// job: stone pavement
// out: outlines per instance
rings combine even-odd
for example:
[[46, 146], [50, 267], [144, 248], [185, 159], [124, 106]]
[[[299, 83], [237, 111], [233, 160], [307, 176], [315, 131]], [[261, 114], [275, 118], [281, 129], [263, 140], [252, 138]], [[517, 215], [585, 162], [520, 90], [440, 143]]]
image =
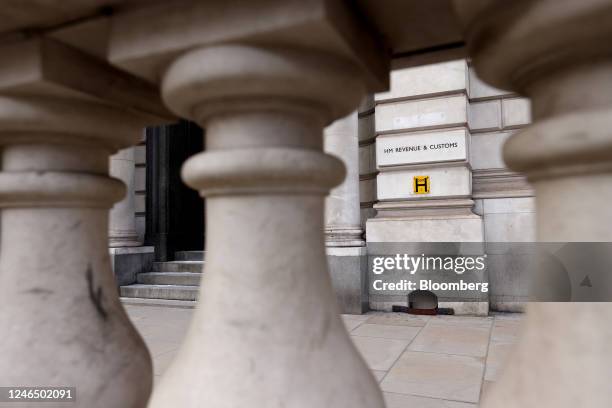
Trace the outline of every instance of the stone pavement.
[[[344, 322], [355, 344], [381, 385], [388, 408], [420, 407], [425, 408], [464, 408], [475, 407], [484, 391], [497, 379], [500, 371], [517, 338], [522, 315], [498, 314], [488, 317], [448, 316], [413, 316], [405, 314], [373, 312], [365, 315], [343, 315]], [[187, 330], [194, 309], [130, 305], [124, 305], [129, 316], [144, 338], [151, 352], [156, 382], [172, 360]]]

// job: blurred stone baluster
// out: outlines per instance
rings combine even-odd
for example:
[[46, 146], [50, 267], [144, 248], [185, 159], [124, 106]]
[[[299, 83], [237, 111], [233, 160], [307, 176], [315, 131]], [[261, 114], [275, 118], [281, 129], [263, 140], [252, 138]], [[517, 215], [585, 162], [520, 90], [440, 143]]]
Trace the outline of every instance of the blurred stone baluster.
[[[35, 38], [3, 45], [0, 79], [0, 142], [2, 146], [0, 180], [1, 231], [0, 235], [0, 325], [3, 334], [0, 338], [0, 384], [8, 386], [55, 386], [76, 387], [76, 407], [146, 407], [152, 384], [151, 359], [143, 341], [130, 322], [119, 301], [109, 261], [108, 242], [109, 208], [123, 197], [125, 190], [123, 183], [109, 176], [109, 156], [120, 149], [137, 143], [143, 127], [154, 122], [154, 116], [136, 113], [134, 108], [157, 109], [171, 117], [160, 105], [157, 91], [149, 85], [54, 40]], [[112, 99], [101, 99], [98, 95], [110, 95]], [[123, 103], [133, 108], [129, 112]]]
[[385, 49], [370, 32], [361, 28], [361, 20], [346, 3], [317, 0], [305, 2], [270, 1], [234, 1], [231, 6], [216, 2], [168, 2], [114, 16], [109, 46], [109, 58], [113, 64], [161, 85], [164, 101], [173, 112], [205, 128], [206, 151], [189, 159], [183, 167], [183, 180], [206, 197], [206, 271], [200, 288], [199, 303], [182, 347], [155, 389], [150, 407], [217, 407], [296, 407], [381, 408], [384, 404], [378, 384], [350, 340], [339, 314], [328, 271], [324, 238], [324, 197], [344, 178], [344, 167], [339, 159], [323, 153], [323, 127], [355, 110], [366, 91], [374, 92], [387, 86], [388, 58]]
[[[340, 183], [344, 175], [343, 165], [339, 160], [322, 152], [322, 132], [325, 124], [351, 111], [359, 101], [363, 89], [358, 74], [349, 62], [337, 57], [311, 51], [237, 45], [209, 46], [189, 52], [174, 62], [167, 71], [163, 83], [163, 96], [169, 106], [181, 115], [193, 119], [206, 129], [207, 151], [188, 160], [183, 169], [184, 180], [207, 198], [207, 273], [201, 286], [200, 303], [184, 345], [153, 395], [152, 407], [164, 407], [174, 404], [194, 408], [204, 402], [213, 406], [277, 406], [298, 407], [332, 405], [342, 407], [382, 407], [382, 398], [376, 382], [352, 344], [339, 317], [327, 270], [323, 231], [324, 199], [330, 188]], [[310, 84], [307, 78], [316, 78], [317, 85]], [[349, 82], [350, 86], [338, 88], [342, 82]]]
[[[495, 1], [465, 2], [456, 0], [455, 6], [464, 25], [469, 52], [480, 78], [497, 87], [514, 91], [531, 98], [534, 124], [512, 136], [504, 147], [505, 161], [511, 169], [525, 173], [536, 192], [537, 238], [543, 242], [584, 241], [612, 242], [612, 102], [612, 49], [612, 2], [605, 0], [574, 1], [564, 0], [501, 2]], [[528, 309], [523, 335], [505, 373], [485, 396], [483, 407], [603, 407], [612, 404], [612, 391], [608, 379], [612, 377], [612, 303], [531, 303]], [[552, 286], [560, 283], [550, 279], [546, 283]]]

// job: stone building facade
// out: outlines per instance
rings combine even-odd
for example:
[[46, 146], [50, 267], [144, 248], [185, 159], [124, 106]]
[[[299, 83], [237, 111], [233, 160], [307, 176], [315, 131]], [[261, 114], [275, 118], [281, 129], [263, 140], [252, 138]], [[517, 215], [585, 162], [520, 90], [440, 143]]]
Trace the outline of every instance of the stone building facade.
[[[360, 0], [154, 1], [98, 0], [35, 1], [7, 0], [1, 3], [0, 133], [2, 137], [0, 275], [0, 325], [8, 335], [0, 336], [0, 379], [2, 384], [77, 386], [79, 407], [257, 406], [383, 408], [384, 403], [379, 386], [353, 346], [341, 320], [325, 261], [324, 220], [326, 194], [344, 180], [345, 166], [334, 156], [323, 152], [323, 128], [356, 110], [365, 95], [388, 91], [390, 71], [469, 57], [482, 81], [530, 98], [533, 123], [511, 136], [504, 144], [504, 161], [512, 170], [525, 174], [534, 192], [536, 239], [543, 242], [612, 242], [611, 67], [612, 4], [609, 0], [433, 1]], [[185, 343], [152, 394], [152, 366], [148, 350], [126, 315], [117, 294], [109, 256], [109, 208], [123, 197], [126, 183], [109, 176], [109, 156], [139, 143], [143, 128], [175, 122], [187, 119], [206, 129], [206, 148], [184, 162], [181, 180], [206, 198], [206, 277]], [[611, 304], [599, 302], [529, 303], [522, 336], [503, 376], [485, 397], [482, 407], [537, 407], [610, 406], [612, 391], [608, 384], [612, 357]], [[447, 224], [464, 228], [451, 234], [475, 240], [506, 229], [504, 219], [530, 218], [528, 205], [522, 206], [524, 183], [512, 174], [479, 169], [500, 169], [499, 162], [479, 162], [465, 154], [454, 162], [419, 163], [429, 174], [432, 190], [446, 209], [435, 207], [432, 199], [410, 200], [396, 175], [413, 175], [415, 165], [377, 159], [376, 196], [362, 192], [377, 214], [365, 220], [366, 239], [395, 239], [415, 231], [400, 226], [430, 224], [429, 238], [448, 236]], [[425, 89], [400, 102], [379, 99], [372, 113], [377, 144], [401, 137], [398, 132], [440, 132], [445, 125], [457, 127], [452, 135], [494, 143], [498, 131], [521, 124], [521, 103], [509, 96], [476, 102], [470, 81], [437, 98]], [[355, 241], [354, 219], [328, 230], [335, 245]], [[447, 213], [441, 218], [407, 217], [422, 205], [424, 211]], [[113, 226], [114, 231], [133, 242], [132, 228]], [[448, 114], [431, 109], [440, 99], [450, 106]], [[494, 196], [512, 184], [512, 197]], [[439, 179], [443, 172], [454, 175], [453, 183]], [[560, 280], [553, 276], [544, 279], [553, 286]], [[344, 230], [351, 236], [347, 241], [336, 234]], [[371, 116], [371, 107], [356, 116]], [[496, 128], [497, 105], [502, 122]]]
[[[390, 310], [392, 305], [407, 305], [407, 294], [377, 294], [369, 284], [367, 256], [372, 244], [435, 242], [533, 242], [535, 238], [533, 192], [523, 176], [507, 169], [502, 158], [502, 145], [511, 134], [530, 123], [529, 101], [512, 93], [490, 87], [478, 79], [473, 69], [465, 59], [395, 70], [391, 74], [389, 90], [366, 98], [358, 111], [326, 128], [325, 150], [343, 160], [347, 169], [346, 181], [331, 192], [327, 201], [326, 228], [328, 260], [339, 301], [345, 312], [360, 313], [370, 310]], [[487, 272], [491, 288], [487, 301], [467, 308], [456, 308], [458, 312], [482, 314], [492, 310], [519, 311], [526, 296], [523, 271], [510, 266], [491, 263]], [[129, 195], [118, 207], [131, 200], [135, 219], [131, 220], [141, 242], [145, 242], [146, 212], [146, 166], [168, 166], [153, 159], [151, 163], [146, 162], [146, 142], [134, 147], [134, 167], [133, 198]], [[126, 295], [149, 298], [185, 300], [194, 299], [195, 291], [184, 287], [185, 277], [160, 276], [157, 281], [150, 275], [143, 275], [141, 280], [154, 282], [148, 286], [123, 288]], [[428, 175], [431, 189], [423, 194], [414, 194], [412, 182], [417, 175]], [[160, 263], [155, 272], [172, 272], [174, 266]], [[152, 265], [149, 258], [138, 256], [147, 263], [138, 269], [145, 274]], [[121, 286], [137, 282], [137, 276], [131, 272], [127, 281], [122, 279]], [[186, 258], [174, 258], [172, 253], [162, 261], [189, 262]], [[178, 142], [187, 136], [179, 132], [172, 143]], [[146, 251], [149, 255], [155, 242], [147, 242]], [[176, 286], [159, 289], [154, 283]], [[179, 206], [171, 211], [189, 211]], [[158, 211], [148, 217], [160, 217]], [[190, 282], [197, 286], [199, 280], [194, 279]]]
[[[465, 59], [392, 71], [389, 91], [374, 95], [374, 106], [361, 115], [360, 152], [361, 201], [363, 225], [369, 243], [394, 242], [528, 242], [535, 240], [533, 193], [523, 176], [507, 169], [502, 158], [502, 145], [510, 135], [530, 122], [529, 101], [511, 93], [493, 88], [480, 81]], [[522, 271], [509, 269], [508, 265], [490, 264], [488, 272], [491, 289], [489, 300], [494, 310], [518, 310], [526, 295], [525, 286], [519, 284]], [[405, 304], [405, 298], [373, 295], [370, 299], [370, 308], [388, 310], [391, 304]], [[431, 189], [427, 194], [415, 194], [411, 184], [414, 176], [428, 175]], [[418, 151], [397, 152], [397, 149], [420, 148]], [[474, 312], [486, 312], [485, 304]]]

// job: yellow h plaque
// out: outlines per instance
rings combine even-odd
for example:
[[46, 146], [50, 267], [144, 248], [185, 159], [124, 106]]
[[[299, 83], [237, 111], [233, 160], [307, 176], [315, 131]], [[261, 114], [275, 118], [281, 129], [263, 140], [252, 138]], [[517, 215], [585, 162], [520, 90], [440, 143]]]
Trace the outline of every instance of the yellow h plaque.
[[416, 194], [429, 194], [430, 192], [430, 183], [429, 176], [414, 176], [413, 179], [413, 192]]

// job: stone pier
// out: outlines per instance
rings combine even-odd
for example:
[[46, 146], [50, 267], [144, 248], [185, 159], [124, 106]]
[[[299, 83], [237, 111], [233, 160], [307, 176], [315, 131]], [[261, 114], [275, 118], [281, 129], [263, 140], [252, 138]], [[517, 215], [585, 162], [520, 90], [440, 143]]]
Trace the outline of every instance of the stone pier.
[[134, 147], [121, 150], [110, 157], [110, 175], [124, 183], [126, 187], [126, 193], [124, 198], [113, 206], [110, 212], [109, 229], [109, 251], [111, 259], [111, 264], [118, 286], [135, 283], [137, 274], [149, 271], [154, 260], [154, 246], [142, 246], [136, 230], [135, 209], [135, 181], [134, 177], [135, 169]]
[[109, 233], [109, 247], [129, 247], [141, 245], [136, 231], [135, 216], [134, 170], [135, 168], [134, 147], [121, 150], [110, 158], [110, 175], [122, 181], [126, 186], [126, 195], [124, 199], [114, 205], [110, 212]]
[[325, 223], [325, 242], [326, 246], [331, 278], [341, 311], [345, 313], [360, 314], [368, 310], [367, 285], [367, 263], [365, 243], [362, 236], [363, 232], [360, 222], [359, 186], [358, 118], [355, 111], [348, 116], [335, 122], [324, 130], [324, 151], [341, 159], [346, 169], [346, 177], [340, 185], [332, 190], [326, 200]]

